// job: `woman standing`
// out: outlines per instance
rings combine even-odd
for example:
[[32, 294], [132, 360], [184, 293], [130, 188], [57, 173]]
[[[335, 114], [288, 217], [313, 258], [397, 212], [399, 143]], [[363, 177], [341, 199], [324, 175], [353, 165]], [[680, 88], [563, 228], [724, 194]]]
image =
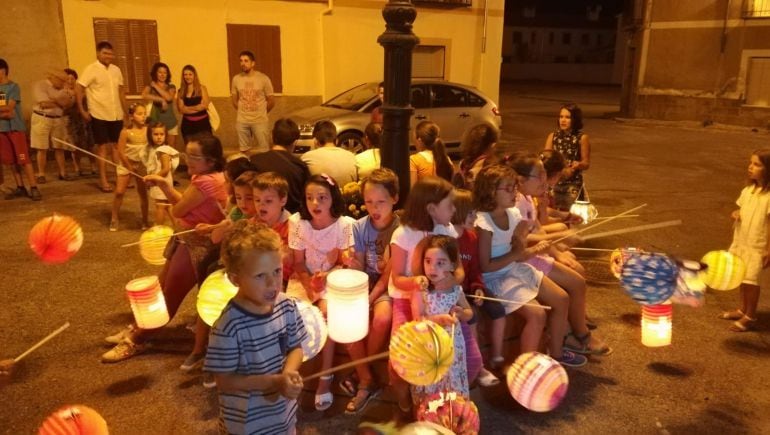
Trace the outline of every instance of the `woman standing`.
[[151, 78], [150, 84], [144, 88], [142, 95], [144, 99], [152, 102], [152, 109], [149, 114], [150, 120], [160, 122], [164, 124], [167, 131], [166, 140], [166, 144], [175, 148], [176, 138], [178, 134], [178, 122], [173, 107], [176, 95], [176, 89], [175, 85], [171, 83], [171, 75], [169, 67], [165, 63], [157, 62], [152, 66], [150, 74]]
[[557, 123], [558, 129], [547, 137], [544, 150], [555, 150], [560, 152], [566, 160], [566, 167], [563, 171], [561, 179], [554, 188], [554, 194], [555, 208], [562, 210], [568, 210], [574, 201], [583, 195], [583, 171], [588, 170], [590, 165], [590, 145], [588, 135], [582, 132], [583, 125], [582, 116], [582, 111], [575, 103], [568, 103], [561, 106]]
[[183, 68], [181, 89], [177, 97], [177, 108], [182, 115], [181, 128], [181, 132], [185, 141], [189, 141], [189, 137], [202, 133], [212, 134], [212, 129], [207, 111], [210, 100], [206, 87], [200, 84], [195, 68], [191, 65], [187, 65]]

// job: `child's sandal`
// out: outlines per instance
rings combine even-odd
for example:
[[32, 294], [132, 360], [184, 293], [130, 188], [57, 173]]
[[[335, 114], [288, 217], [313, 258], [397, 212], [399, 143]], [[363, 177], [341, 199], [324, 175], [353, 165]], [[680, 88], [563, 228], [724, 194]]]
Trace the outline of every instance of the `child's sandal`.
[[[333, 403], [333, 394], [329, 391], [321, 394], [316, 394], [314, 400], [314, 406], [317, 411], [324, 411], [330, 408]], [[319, 379], [322, 381], [327, 381], [332, 382], [334, 375], [328, 375], [326, 376], [321, 376]]]
[[736, 310], [723, 312], [717, 316], [719, 319], [726, 320], [740, 320], [745, 315], [741, 310], [737, 309]]
[[[565, 338], [563, 346], [563, 349], [584, 355], [589, 355], [606, 356], [612, 353], [613, 349], [606, 345], [606, 344], [599, 348], [590, 349], [591, 333], [590, 331], [584, 335], [580, 336], [570, 333]], [[578, 343], [578, 345], [572, 345], [567, 342], [570, 337], [575, 339]]]
[[346, 407], [345, 413], [350, 415], [359, 413], [361, 411], [367, 406], [369, 402], [379, 394], [380, 390], [374, 386], [362, 386], [357, 391], [355, 395], [348, 403]]
[[749, 317], [745, 315], [738, 320], [734, 321], [732, 325], [729, 328], [730, 331], [735, 332], [746, 332], [754, 329], [754, 324], [757, 319]]

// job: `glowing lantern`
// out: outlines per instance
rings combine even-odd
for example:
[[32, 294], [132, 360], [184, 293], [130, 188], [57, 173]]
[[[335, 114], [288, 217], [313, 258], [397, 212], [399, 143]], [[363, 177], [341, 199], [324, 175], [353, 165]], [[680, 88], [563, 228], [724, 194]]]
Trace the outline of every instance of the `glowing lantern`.
[[361, 340], [368, 334], [369, 324], [369, 300], [368, 296], [369, 282], [368, 275], [364, 272], [351, 269], [339, 269], [327, 274], [326, 285], [328, 332], [329, 337], [336, 342], [343, 343], [351, 343]]
[[660, 303], [670, 298], [675, 289], [678, 269], [675, 263], [665, 255], [645, 253], [633, 256], [627, 260], [623, 267], [621, 275], [621, 282], [626, 293], [636, 302], [643, 305], [651, 305]]
[[173, 233], [173, 229], [167, 226], [162, 225], [158, 225], [150, 228], [142, 233], [140, 240], [140, 254], [144, 260], [153, 265], [165, 265], [166, 259], [163, 255], [167, 244], [170, 238]]
[[620, 279], [623, 266], [628, 259], [633, 255], [644, 252], [640, 248], [630, 247], [620, 248], [613, 251], [610, 256], [610, 268], [611, 272], [616, 278]]
[[413, 385], [427, 386], [436, 383], [443, 378], [448, 371], [454, 359], [454, 346], [453, 337], [442, 327], [432, 321], [425, 320], [409, 322], [400, 326], [391, 338], [389, 349], [390, 357], [390, 362], [395, 372], [403, 379]]
[[553, 410], [561, 403], [567, 392], [569, 381], [566, 371], [559, 362], [549, 356], [535, 352], [528, 352], [519, 356], [508, 370], [506, 377], [508, 388], [514, 399], [520, 404], [531, 411], [540, 412], [547, 412]]
[[60, 409], [48, 416], [39, 429], [38, 435], [108, 435], [109, 433], [106, 421], [100, 414], [91, 408], [84, 405], [70, 405]]
[[476, 405], [470, 400], [463, 397], [455, 392], [440, 392], [432, 395], [421, 402], [417, 412], [417, 419], [438, 424], [448, 429], [457, 434], [478, 434], [480, 426], [478, 411]]
[[80, 226], [72, 217], [56, 214], [50, 217], [43, 218], [34, 225], [29, 234], [28, 243], [33, 252], [45, 263], [52, 264], [57, 264], [66, 262], [76, 254], [82, 246], [83, 240], [83, 232]]
[[590, 201], [584, 200], [576, 200], [571, 206], [569, 212], [582, 218], [583, 223], [589, 223], [598, 217], [598, 212], [595, 206], [590, 203]]
[[164, 296], [159, 282], [157, 276], [149, 276], [131, 280], [126, 286], [127, 295], [138, 327], [144, 329], [155, 329], [163, 326], [170, 320], [166, 306]]
[[737, 256], [726, 251], [712, 251], [708, 253], [700, 260], [708, 266], [705, 271], [701, 271], [700, 276], [704, 283], [711, 288], [722, 291], [731, 290], [739, 286], [745, 275], [746, 268], [744, 262]]
[[642, 317], [641, 321], [642, 339], [642, 344], [648, 347], [660, 347], [670, 345], [672, 337], [672, 320], [673, 306], [670, 304], [650, 305], [642, 306]]
[[707, 267], [705, 264], [693, 261], [686, 260], [679, 262], [679, 273], [677, 279], [677, 286], [670, 300], [674, 303], [688, 305], [694, 307], [699, 307], [703, 305], [705, 301], [705, 294], [706, 286], [700, 277], [699, 272]]
[[236, 286], [231, 283], [226, 274], [224, 269], [219, 269], [208, 276], [200, 287], [197, 299], [197, 310], [200, 317], [207, 325], [212, 326], [220, 316], [222, 312], [230, 300], [234, 297], [238, 290]]
[[327, 340], [327, 327], [321, 312], [317, 307], [303, 300], [295, 300], [298, 310], [303, 322], [306, 333], [306, 337], [301, 344], [303, 351], [303, 361], [311, 360], [321, 351]]

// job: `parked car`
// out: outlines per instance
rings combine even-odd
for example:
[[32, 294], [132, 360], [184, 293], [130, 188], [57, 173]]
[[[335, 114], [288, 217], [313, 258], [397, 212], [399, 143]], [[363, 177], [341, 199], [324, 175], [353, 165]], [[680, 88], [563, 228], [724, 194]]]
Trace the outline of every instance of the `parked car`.
[[[474, 87], [437, 80], [414, 80], [411, 85], [411, 101], [414, 111], [411, 121], [412, 128], [422, 120], [432, 120], [441, 128], [441, 137], [450, 153], [457, 153], [462, 139], [468, 130], [479, 124], [487, 124], [501, 129], [502, 119], [496, 104]], [[372, 82], [359, 85], [334, 97], [321, 105], [299, 110], [287, 115], [300, 125], [301, 136], [294, 151], [301, 153], [310, 150], [313, 145], [312, 131], [315, 123], [322, 120], [332, 121], [337, 128], [339, 145], [357, 154], [363, 149], [362, 141], [364, 129], [371, 119], [371, 112], [381, 104], [377, 94], [379, 82]]]

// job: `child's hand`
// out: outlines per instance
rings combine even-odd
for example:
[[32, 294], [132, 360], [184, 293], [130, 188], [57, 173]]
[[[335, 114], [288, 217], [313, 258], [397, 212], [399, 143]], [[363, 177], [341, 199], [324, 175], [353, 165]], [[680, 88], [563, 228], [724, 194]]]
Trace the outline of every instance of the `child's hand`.
[[[479, 298], [472, 298], [475, 305], [479, 307], [483, 305], [484, 300]], [[484, 290], [480, 289], [476, 289], [473, 293], [477, 296], [485, 296], [485, 294]]]
[[215, 227], [215, 225], [208, 224], [204, 223], [200, 223], [195, 226], [195, 232], [198, 234], [207, 234], [211, 232]]
[[569, 247], [571, 247], [579, 244], [582, 243], [582, 239], [579, 235], [575, 234], [575, 230], [570, 230], [565, 234], [565, 238], [561, 241]]
[[736, 221], [740, 221], [740, 211], [739, 209], [734, 211], [731, 214], [731, 218]]
[[460, 306], [456, 305], [455, 304], [450, 310], [449, 314], [459, 321], [460, 318], [464, 316], [464, 308]]
[[440, 314], [438, 315], [429, 316], [428, 319], [444, 327], [448, 327], [454, 325], [457, 320], [457, 318], [450, 314]]
[[570, 225], [575, 225], [583, 223], [583, 218], [580, 216], [572, 213], [568, 213], [566, 217], [564, 218], [564, 222]]
[[281, 395], [289, 399], [296, 399], [302, 391], [303, 385], [302, 377], [295, 371], [288, 371], [280, 374], [278, 389]]
[[0, 386], [7, 384], [11, 379], [13, 373], [15, 362], [13, 359], [7, 359], [0, 361]]
[[316, 272], [312, 277], [310, 282], [311, 286], [311, 290], [316, 293], [320, 293], [324, 291], [326, 283], [326, 278], [328, 274], [327, 272]]
[[161, 187], [167, 183], [166, 179], [156, 174], [150, 174], [143, 177], [143, 181], [147, 184], [148, 187], [152, 187], [156, 186]]
[[551, 244], [549, 241], [540, 241], [535, 245], [530, 248], [531, 252], [534, 254], [540, 254], [546, 251], [550, 248]]
[[427, 290], [429, 287], [430, 283], [429, 279], [425, 276], [419, 275], [421, 276], [417, 276], [413, 277], [413, 281], [415, 286], [417, 290], [422, 291]]
[[580, 263], [576, 259], [572, 253], [568, 251], [561, 251], [554, 254], [554, 259], [559, 262], [574, 270], [576, 267], [580, 267]]

